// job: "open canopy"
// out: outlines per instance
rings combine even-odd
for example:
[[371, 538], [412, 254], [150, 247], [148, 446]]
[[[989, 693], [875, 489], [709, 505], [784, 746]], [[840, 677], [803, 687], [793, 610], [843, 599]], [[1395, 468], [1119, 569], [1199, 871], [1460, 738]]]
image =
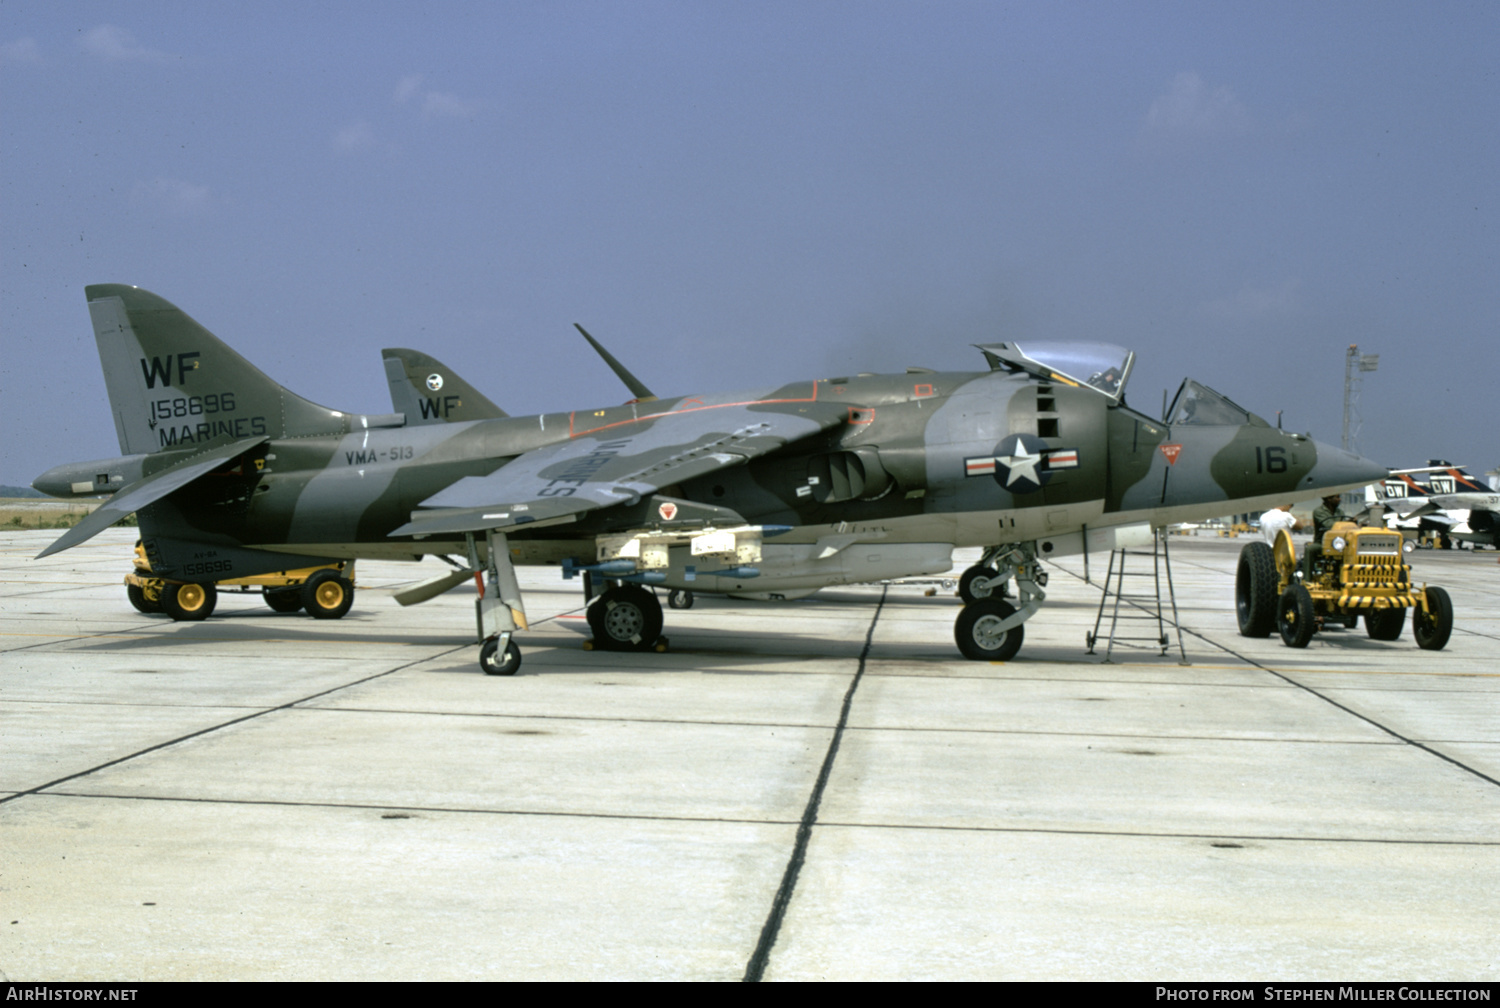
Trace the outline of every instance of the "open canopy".
[[1021, 370], [1041, 378], [1059, 380], [1078, 386], [1091, 388], [1117, 402], [1121, 401], [1135, 357], [1133, 352], [1112, 344], [1089, 342], [1029, 341], [1023, 344], [1013, 342], [976, 345], [985, 355], [992, 369]]

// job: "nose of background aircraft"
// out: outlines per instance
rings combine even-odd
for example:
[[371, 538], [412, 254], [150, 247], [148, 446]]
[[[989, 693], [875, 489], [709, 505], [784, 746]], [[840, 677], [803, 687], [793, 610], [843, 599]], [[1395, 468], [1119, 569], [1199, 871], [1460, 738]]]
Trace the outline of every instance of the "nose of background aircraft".
[[1332, 492], [1359, 488], [1389, 476], [1389, 469], [1357, 454], [1350, 453], [1330, 444], [1315, 442], [1317, 461], [1304, 480], [1304, 487], [1309, 490], [1315, 489]]

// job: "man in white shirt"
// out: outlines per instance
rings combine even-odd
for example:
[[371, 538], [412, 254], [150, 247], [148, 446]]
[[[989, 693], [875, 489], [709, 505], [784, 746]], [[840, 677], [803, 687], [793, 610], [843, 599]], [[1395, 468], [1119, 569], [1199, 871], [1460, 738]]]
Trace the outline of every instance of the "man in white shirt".
[[1291, 513], [1292, 504], [1287, 504], [1276, 507], [1262, 515], [1260, 521], [1261, 532], [1267, 543], [1274, 545], [1278, 532], [1284, 528], [1290, 533], [1296, 529], [1300, 524]]

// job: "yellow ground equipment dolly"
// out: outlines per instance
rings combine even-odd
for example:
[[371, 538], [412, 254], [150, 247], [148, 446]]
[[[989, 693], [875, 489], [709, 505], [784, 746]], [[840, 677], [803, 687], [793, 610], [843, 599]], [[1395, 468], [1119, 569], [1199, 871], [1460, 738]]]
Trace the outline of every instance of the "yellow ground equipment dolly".
[[1241, 550], [1236, 577], [1236, 608], [1241, 636], [1263, 638], [1276, 628], [1287, 646], [1305, 648], [1315, 632], [1333, 621], [1352, 628], [1362, 615], [1369, 638], [1386, 641], [1400, 638], [1408, 609], [1413, 609], [1413, 630], [1417, 645], [1424, 650], [1442, 650], [1451, 636], [1453, 618], [1451, 602], [1444, 588], [1412, 585], [1409, 566], [1404, 562], [1401, 534], [1384, 528], [1360, 527], [1352, 522], [1339, 522], [1323, 535], [1321, 543], [1309, 544], [1307, 557], [1299, 565], [1289, 531], [1280, 530], [1273, 547], [1263, 542], [1250, 543]]
[[339, 619], [349, 611], [354, 594], [354, 561], [349, 561], [215, 582], [184, 582], [154, 577], [141, 543], [136, 542], [134, 571], [124, 578], [128, 597], [132, 605], [141, 613], [163, 613], [177, 621], [201, 621], [214, 611], [219, 590], [229, 587], [246, 594], [257, 588], [268, 606], [278, 613], [293, 613], [303, 610], [318, 619]]

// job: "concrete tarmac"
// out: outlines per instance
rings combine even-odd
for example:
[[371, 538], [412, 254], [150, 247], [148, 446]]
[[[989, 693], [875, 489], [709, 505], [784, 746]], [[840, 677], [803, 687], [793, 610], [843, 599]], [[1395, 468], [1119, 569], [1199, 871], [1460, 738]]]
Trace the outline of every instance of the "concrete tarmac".
[[119, 528], [42, 562], [29, 559], [60, 532], [0, 533], [0, 900], [0, 973], [9, 981], [229, 979], [764, 979], [1466, 980], [1500, 979], [1500, 566], [1495, 553], [1414, 553], [1414, 576], [1450, 590], [1457, 628], [1445, 652], [1369, 640], [1363, 630], [1325, 630], [1303, 651], [1236, 635], [1232, 575], [1241, 540], [1174, 538], [1172, 556], [1187, 664], [1151, 645], [1085, 653], [1100, 597], [1077, 558], [1050, 565], [1049, 600], [1010, 663], [965, 662], [952, 643], [958, 600], [910, 583], [827, 590], [795, 603], [700, 598], [691, 611], [667, 610], [668, 654], [588, 653], [579, 589], [552, 570], [521, 571], [530, 617], [519, 676], [487, 677], [478, 672], [471, 588], [404, 610], [388, 595], [439, 566], [360, 562], [354, 610], [340, 622], [273, 613], [254, 595], [222, 594], [214, 618], [195, 625], [137, 613], [123, 595], [134, 531]]

